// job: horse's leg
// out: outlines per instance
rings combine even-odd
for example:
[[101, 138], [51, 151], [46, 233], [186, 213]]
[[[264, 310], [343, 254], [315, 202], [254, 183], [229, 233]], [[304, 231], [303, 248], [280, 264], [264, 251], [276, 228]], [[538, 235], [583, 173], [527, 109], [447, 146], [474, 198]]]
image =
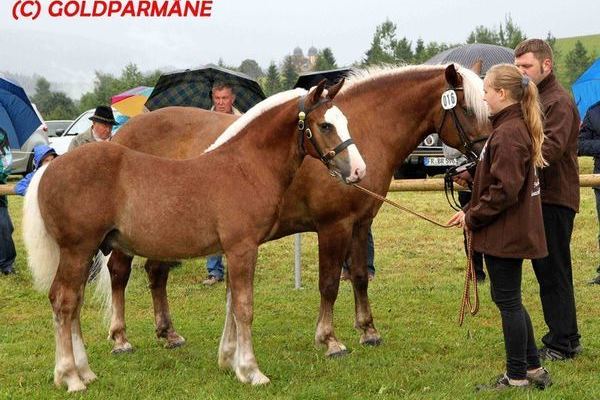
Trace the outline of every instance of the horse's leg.
[[83, 303], [85, 287], [82, 285], [80, 288], [79, 296], [81, 300], [74, 314], [75, 314], [73, 319], [71, 328], [75, 363], [79, 376], [86, 385], [97, 379], [96, 374], [90, 369], [81, 330], [80, 318], [80, 314]]
[[117, 249], [113, 249], [108, 263], [108, 267], [111, 276], [112, 298], [112, 307], [111, 324], [109, 330], [109, 338], [114, 341], [112, 352], [114, 354], [129, 352], [133, 349], [126, 336], [125, 311], [125, 290], [130, 276], [133, 257], [129, 256]]
[[320, 227], [318, 232], [319, 254], [319, 288], [321, 295], [320, 309], [315, 338], [315, 343], [326, 347], [326, 356], [332, 357], [344, 355], [348, 352], [345, 345], [339, 341], [334, 334], [333, 321], [333, 308], [338, 294], [341, 268], [342, 263], [348, 253], [351, 240], [351, 228], [338, 224], [333, 226]]
[[251, 327], [253, 319], [253, 286], [254, 272], [257, 256], [257, 245], [239, 245], [230, 249], [225, 249], [228, 263], [228, 281], [231, 292], [231, 302], [236, 325], [237, 343], [233, 364], [236, 375], [241, 382], [257, 385], [271, 382], [259, 369], [254, 353], [252, 339]]
[[75, 357], [74, 348], [77, 354], [78, 361], [82, 363], [81, 349], [86, 360], [85, 351], [82, 340], [79, 336], [74, 334], [80, 332], [78, 320], [73, 326], [74, 319], [77, 319], [78, 310], [81, 306], [83, 289], [86, 281], [88, 268], [85, 268], [85, 263], [89, 263], [90, 258], [74, 256], [71, 252], [62, 250], [60, 256], [60, 260], [57, 272], [49, 293], [49, 298], [53, 308], [55, 329], [56, 351], [54, 378], [55, 385], [60, 386], [63, 382], [67, 384], [69, 392], [84, 390], [86, 387], [79, 374]]
[[226, 307], [226, 314], [224, 327], [219, 347], [218, 360], [219, 367], [223, 369], [232, 368], [230, 369], [235, 369], [234, 362], [234, 358], [237, 345], [237, 332], [235, 319], [231, 305], [231, 293], [230, 284], [227, 282]]
[[175, 348], [181, 346], [185, 343], [185, 339], [176, 332], [173, 326], [169, 310], [166, 287], [170, 268], [172, 267], [173, 263], [161, 263], [163, 262], [148, 259], [145, 265], [145, 269], [148, 275], [154, 308], [156, 331], [157, 337], [166, 339], [165, 348]]
[[368, 298], [368, 281], [367, 258], [367, 247], [368, 233], [370, 224], [358, 224], [354, 226], [351, 254], [352, 264], [350, 270], [351, 279], [354, 291], [355, 307], [355, 328], [361, 331], [360, 343], [368, 345], [379, 345], [382, 339], [374, 326], [373, 319]]

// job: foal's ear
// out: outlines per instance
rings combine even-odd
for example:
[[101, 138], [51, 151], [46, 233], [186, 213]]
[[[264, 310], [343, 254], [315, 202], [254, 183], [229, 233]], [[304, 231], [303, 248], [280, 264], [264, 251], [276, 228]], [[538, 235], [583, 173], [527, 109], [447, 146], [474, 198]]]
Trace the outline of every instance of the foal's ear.
[[445, 71], [445, 77], [450, 86], [455, 87], [460, 87], [460, 86], [462, 82], [460, 75], [458, 73], [454, 64], [449, 64], [451, 65], [448, 65]]
[[474, 72], [479, 76], [481, 76], [481, 72], [483, 64], [483, 60], [482, 59], [478, 59], [471, 65], [470, 69]]
[[319, 84], [309, 93], [308, 98], [309, 102], [313, 105], [318, 103], [319, 102], [323, 92], [325, 88], [326, 80], [327, 79], [324, 79], [319, 82]]
[[341, 78], [339, 82], [332, 86], [328, 89], [327, 97], [331, 100], [335, 99], [334, 98], [342, 87], [345, 81], [345, 78]]

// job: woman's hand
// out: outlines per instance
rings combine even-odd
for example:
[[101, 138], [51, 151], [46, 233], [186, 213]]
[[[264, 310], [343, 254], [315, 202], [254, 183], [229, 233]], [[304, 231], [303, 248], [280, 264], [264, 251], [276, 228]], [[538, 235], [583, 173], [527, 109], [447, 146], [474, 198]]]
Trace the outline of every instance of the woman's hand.
[[462, 211], [458, 211], [447, 223], [447, 225], [460, 227], [461, 228], [465, 228], [465, 213]]

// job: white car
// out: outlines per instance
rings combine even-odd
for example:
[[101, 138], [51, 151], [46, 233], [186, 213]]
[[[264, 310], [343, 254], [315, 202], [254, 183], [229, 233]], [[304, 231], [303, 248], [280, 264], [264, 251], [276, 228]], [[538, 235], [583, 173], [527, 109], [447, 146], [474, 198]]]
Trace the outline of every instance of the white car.
[[[59, 136], [49, 138], [50, 146], [54, 148], [58, 155], [66, 153], [72, 140], [80, 133], [84, 132], [92, 126], [92, 122], [89, 118], [94, 115], [95, 109], [91, 109], [84, 112], [74, 120], [68, 128]], [[113, 108], [113, 113], [116, 120], [119, 120], [122, 114]], [[116, 130], [114, 126], [113, 131], [113, 135]]]

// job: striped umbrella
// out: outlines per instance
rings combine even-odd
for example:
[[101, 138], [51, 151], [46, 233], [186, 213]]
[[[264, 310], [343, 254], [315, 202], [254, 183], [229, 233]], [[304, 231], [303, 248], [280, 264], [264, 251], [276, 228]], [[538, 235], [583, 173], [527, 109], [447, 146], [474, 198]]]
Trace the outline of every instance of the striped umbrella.
[[437, 65], [435, 64], [458, 63], [464, 67], [469, 68], [479, 60], [483, 62], [480, 75], [484, 76], [488, 69], [497, 64], [504, 63], [514, 64], [514, 53], [513, 49], [496, 45], [475, 43], [477, 44], [469, 44], [456, 47], [441, 52], [424, 62], [424, 64]]
[[189, 106], [207, 109], [212, 107], [211, 89], [216, 81], [231, 85], [236, 98], [234, 105], [238, 110], [244, 113], [253, 106], [266, 98], [259, 84], [252, 78], [242, 73], [215, 66], [209, 65], [197, 69], [177, 71], [161, 75], [145, 105], [151, 111], [169, 106]]

